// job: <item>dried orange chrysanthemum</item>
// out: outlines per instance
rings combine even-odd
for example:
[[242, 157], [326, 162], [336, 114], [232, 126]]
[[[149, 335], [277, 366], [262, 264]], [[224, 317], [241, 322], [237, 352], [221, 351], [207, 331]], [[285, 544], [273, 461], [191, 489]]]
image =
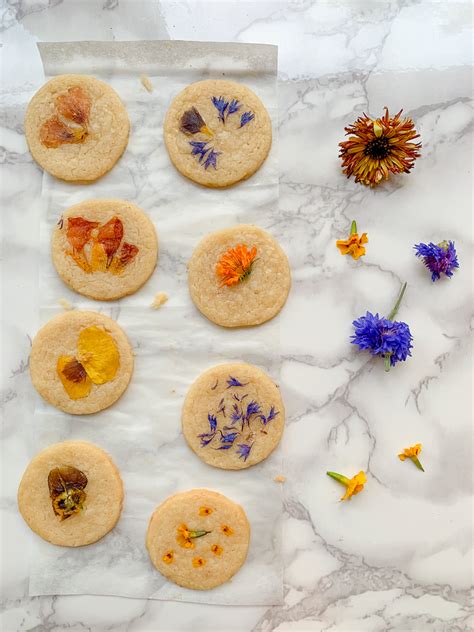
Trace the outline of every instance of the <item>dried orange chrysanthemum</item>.
[[416, 467], [422, 471], [424, 470], [417, 456], [421, 453], [422, 447], [423, 446], [419, 443], [412, 446], [404, 449], [402, 453], [398, 454], [398, 456], [401, 461], [405, 461], [407, 458], [411, 460], [416, 466]]
[[216, 269], [217, 275], [221, 277], [220, 287], [225, 285], [229, 287], [237, 284], [250, 275], [257, 252], [257, 248], [253, 246], [250, 251], [245, 244], [240, 244], [233, 248], [229, 248], [221, 257], [217, 264]]
[[352, 221], [351, 230], [348, 240], [337, 240], [336, 245], [342, 255], [351, 255], [356, 260], [361, 256], [365, 255], [366, 251], [363, 245], [364, 244], [368, 243], [367, 233], [363, 233], [359, 238], [357, 231], [357, 226], [355, 221]]
[[421, 143], [410, 142], [419, 137], [416, 132], [413, 121], [409, 118], [401, 119], [402, 109], [394, 117], [390, 117], [387, 107], [382, 118], [372, 119], [365, 114], [357, 119], [355, 123], [345, 128], [346, 135], [350, 135], [347, 141], [339, 143], [343, 170], [347, 177], [355, 175], [355, 181], [373, 187], [380, 183], [383, 179], [387, 180], [390, 173], [409, 173], [413, 166], [415, 161], [420, 155], [418, 151], [421, 147]]

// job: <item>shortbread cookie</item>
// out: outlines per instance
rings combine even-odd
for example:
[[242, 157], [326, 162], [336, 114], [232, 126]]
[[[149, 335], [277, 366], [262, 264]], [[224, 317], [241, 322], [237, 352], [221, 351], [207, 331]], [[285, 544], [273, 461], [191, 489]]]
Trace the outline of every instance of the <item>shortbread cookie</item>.
[[274, 317], [282, 308], [286, 301], [291, 283], [290, 270], [287, 257], [277, 242], [266, 231], [251, 225], [239, 225], [232, 228], [221, 230], [207, 235], [197, 246], [190, 259], [188, 280], [191, 297], [198, 309], [208, 318], [215, 323], [227, 327], [251, 326], [260, 324]]
[[216, 366], [203, 373], [192, 385], [185, 399], [182, 414], [182, 423], [183, 433], [192, 450], [206, 463], [224, 469], [234, 470], [247, 468], [265, 459], [276, 447], [281, 439], [285, 423], [284, 405], [278, 388], [270, 378], [260, 369], [252, 365], [240, 363], [230, 363]]
[[97, 541], [114, 528], [121, 514], [124, 493], [122, 481], [118, 470], [111, 459], [102, 449], [88, 442], [74, 440], [55, 444], [45, 449], [35, 456], [28, 466], [21, 480], [18, 492], [18, 504], [20, 512], [30, 528], [44, 539], [56, 545], [76, 547], [90, 544]]
[[128, 386], [133, 370], [133, 354], [129, 341], [121, 328], [109, 317], [95, 312], [69, 311], [53, 318], [39, 331], [33, 341], [29, 365], [33, 385], [44, 399], [61, 410], [73, 414], [85, 414], [94, 413], [110, 406], [121, 396]]
[[164, 139], [172, 162], [181, 173], [192, 180], [208, 187], [225, 187], [248, 178], [258, 170], [268, 155], [272, 140], [272, 127], [270, 118], [260, 99], [245, 85], [229, 81], [219, 80], [207, 80], [192, 84], [179, 93], [172, 103], [166, 115], [164, 126]]
[[181, 586], [197, 590], [207, 590], [220, 585], [227, 581], [238, 571], [245, 561], [248, 549], [250, 536], [250, 528], [245, 512], [240, 506], [221, 494], [205, 489], [196, 489], [173, 495], [156, 508], [150, 520], [146, 538], [146, 544], [152, 563], [168, 579]]
[[121, 200], [91, 200], [75, 205], [63, 213], [53, 233], [51, 248], [53, 262], [62, 280], [79, 293], [94, 299], [103, 300], [113, 300], [134, 293], [147, 281], [156, 266], [158, 247], [156, 234], [153, 223], [143, 211], [132, 203]]
[[100, 80], [88, 76], [68, 74], [54, 77], [45, 84], [33, 97], [29, 104], [25, 119], [25, 134], [32, 156], [44, 170], [61, 179], [69, 181], [94, 181], [110, 170], [121, 156], [127, 145], [130, 125], [126, 110], [117, 93], [109, 86]]

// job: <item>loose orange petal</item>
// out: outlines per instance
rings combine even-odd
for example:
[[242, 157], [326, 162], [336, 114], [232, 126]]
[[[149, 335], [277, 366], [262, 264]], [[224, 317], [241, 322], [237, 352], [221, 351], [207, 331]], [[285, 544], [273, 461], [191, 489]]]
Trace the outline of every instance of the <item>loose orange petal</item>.
[[216, 272], [218, 276], [222, 277], [220, 285], [221, 287], [225, 285], [229, 287], [237, 284], [245, 279], [251, 273], [252, 267], [257, 253], [257, 249], [254, 245], [250, 251], [245, 244], [240, 244], [233, 248], [229, 248], [221, 257], [216, 267]]

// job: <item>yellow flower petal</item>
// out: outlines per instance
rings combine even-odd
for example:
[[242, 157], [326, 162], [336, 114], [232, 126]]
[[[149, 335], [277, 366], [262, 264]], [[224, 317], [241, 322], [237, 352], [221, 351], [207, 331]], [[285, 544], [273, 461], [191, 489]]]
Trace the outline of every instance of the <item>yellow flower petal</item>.
[[114, 379], [119, 367], [120, 362], [120, 358], [116, 343], [110, 334], [100, 327], [94, 326], [83, 329], [79, 334], [77, 358], [83, 366], [89, 377], [95, 384], [103, 384]]
[[100, 243], [94, 243], [91, 252], [91, 267], [93, 271], [100, 271], [105, 272], [107, 265], [107, 255], [103, 247]]
[[351, 479], [349, 481], [347, 485], [346, 491], [344, 495], [340, 500], [346, 500], [359, 493], [362, 491], [367, 480], [365, 473], [361, 471]]
[[72, 356], [59, 356], [57, 363], [57, 373], [70, 399], [77, 400], [88, 396], [92, 387], [92, 383], [83, 366]]

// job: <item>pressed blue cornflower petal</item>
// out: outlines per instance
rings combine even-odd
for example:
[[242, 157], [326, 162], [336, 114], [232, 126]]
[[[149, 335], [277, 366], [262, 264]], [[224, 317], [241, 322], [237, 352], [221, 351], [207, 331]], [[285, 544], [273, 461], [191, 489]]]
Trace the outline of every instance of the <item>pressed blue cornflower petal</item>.
[[219, 114], [219, 118], [223, 123], [225, 120], [225, 113], [229, 105], [229, 102], [225, 100], [223, 96], [219, 96], [221, 97], [212, 97], [211, 99], [214, 106], [217, 110]]
[[351, 343], [358, 345], [360, 350], [369, 350], [372, 355], [388, 356], [390, 359], [390, 365], [393, 366], [399, 361], [405, 361], [411, 354], [410, 350], [412, 347], [411, 342], [413, 339], [409, 327], [406, 323], [396, 321], [392, 321], [367, 312], [366, 315], [352, 322], [356, 332], [351, 338]]
[[214, 449], [219, 450], [227, 450], [233, 447], [233, 444], [231, 443], [227, 444], [225, 444], [220, 446]]
[[208, 415], [208, 419], [210, 426], [210, 430], [215, 433], [217, 428], [217, 418], [213, 415], [209, 413]]
[[223, 443], [228, 443], [232, 444], [235, 440], [239, 434], [238, 432], [233, 432], [225, 434], [221, 432], [221, 437], [220, 441]]
[[228, 116], [236, 112], [240, 109], [241, 105], [237, 99], [232, 99], [230, 103], [228, 108], [227, 115]]
[[421, 243], [414, 246], [416, 256], [422, 258], [424, 264], [431, 272], [431, 278], [433, 282], [439, 279], [443, 273], [448, 277], [452, 277], [454, 269], [459, 268], [459, 264], [455, 247], [452, 241], [444, 241], [437, 245], [431, 242], [428, 244]]
[[273, 420], [279, 413], [279, 411], [276, 411], [274, 406], [271, 406], [268, 416], [266, 418], [264, 415], [260, 415], [260, 419], [261, 419], [264, 425]]
[[217, 167], [217, 156], [221, 154], [221, 152], [217, 152], [212, 149], [211, 149], [207, 156], [205, 161], [204, 164], [204, 168], [207, 170], [209, 166], [213, 166], [215, 170]]
[[242, 457], [244, 461], [246, 461], [250, 453], [252, 446], [253, 445], [243, 444], [238, 444], [237, 454], [241, 459]]
[[250, 111], [248, 112], [244, 112], [241, 116], [240, 122], [240, 126], [239, 127], [241, 128], [255, 118], [255, 115]]
[[201, 440], [201, 447], [205, 447], [206, 446], [213, 440], [216, 435], [216, 432], [210, 432], [212, 433], [207, 433], [199, 434], [198, 436]]
[[233, 409], [231, 415], [231, 420], [232, 424], [234, 424], [241, 419], [243, 413], [242, 412], [239, 408], [237, 404], [233, 404]]
[[248, 385], [246, 384], [242, 384], [238, 379], [231, 376], [230, 375], [228, 381], [227, 379], [227, 384], [228, 384], [227, 388], [236, 387], [242, 387]]
[[252, 415], [260, 413], [261, 411], [260, 405], [254, 400], [252, 400], [247, 406], [245, 418], [247, 422], [248, 421]]
[[191, 154], [199, 157], [199, 162], [201, 163], [205, 156], [212, 148], [206, 148], [207, 142], [197, 141], [188, 141], [192, 148]]

